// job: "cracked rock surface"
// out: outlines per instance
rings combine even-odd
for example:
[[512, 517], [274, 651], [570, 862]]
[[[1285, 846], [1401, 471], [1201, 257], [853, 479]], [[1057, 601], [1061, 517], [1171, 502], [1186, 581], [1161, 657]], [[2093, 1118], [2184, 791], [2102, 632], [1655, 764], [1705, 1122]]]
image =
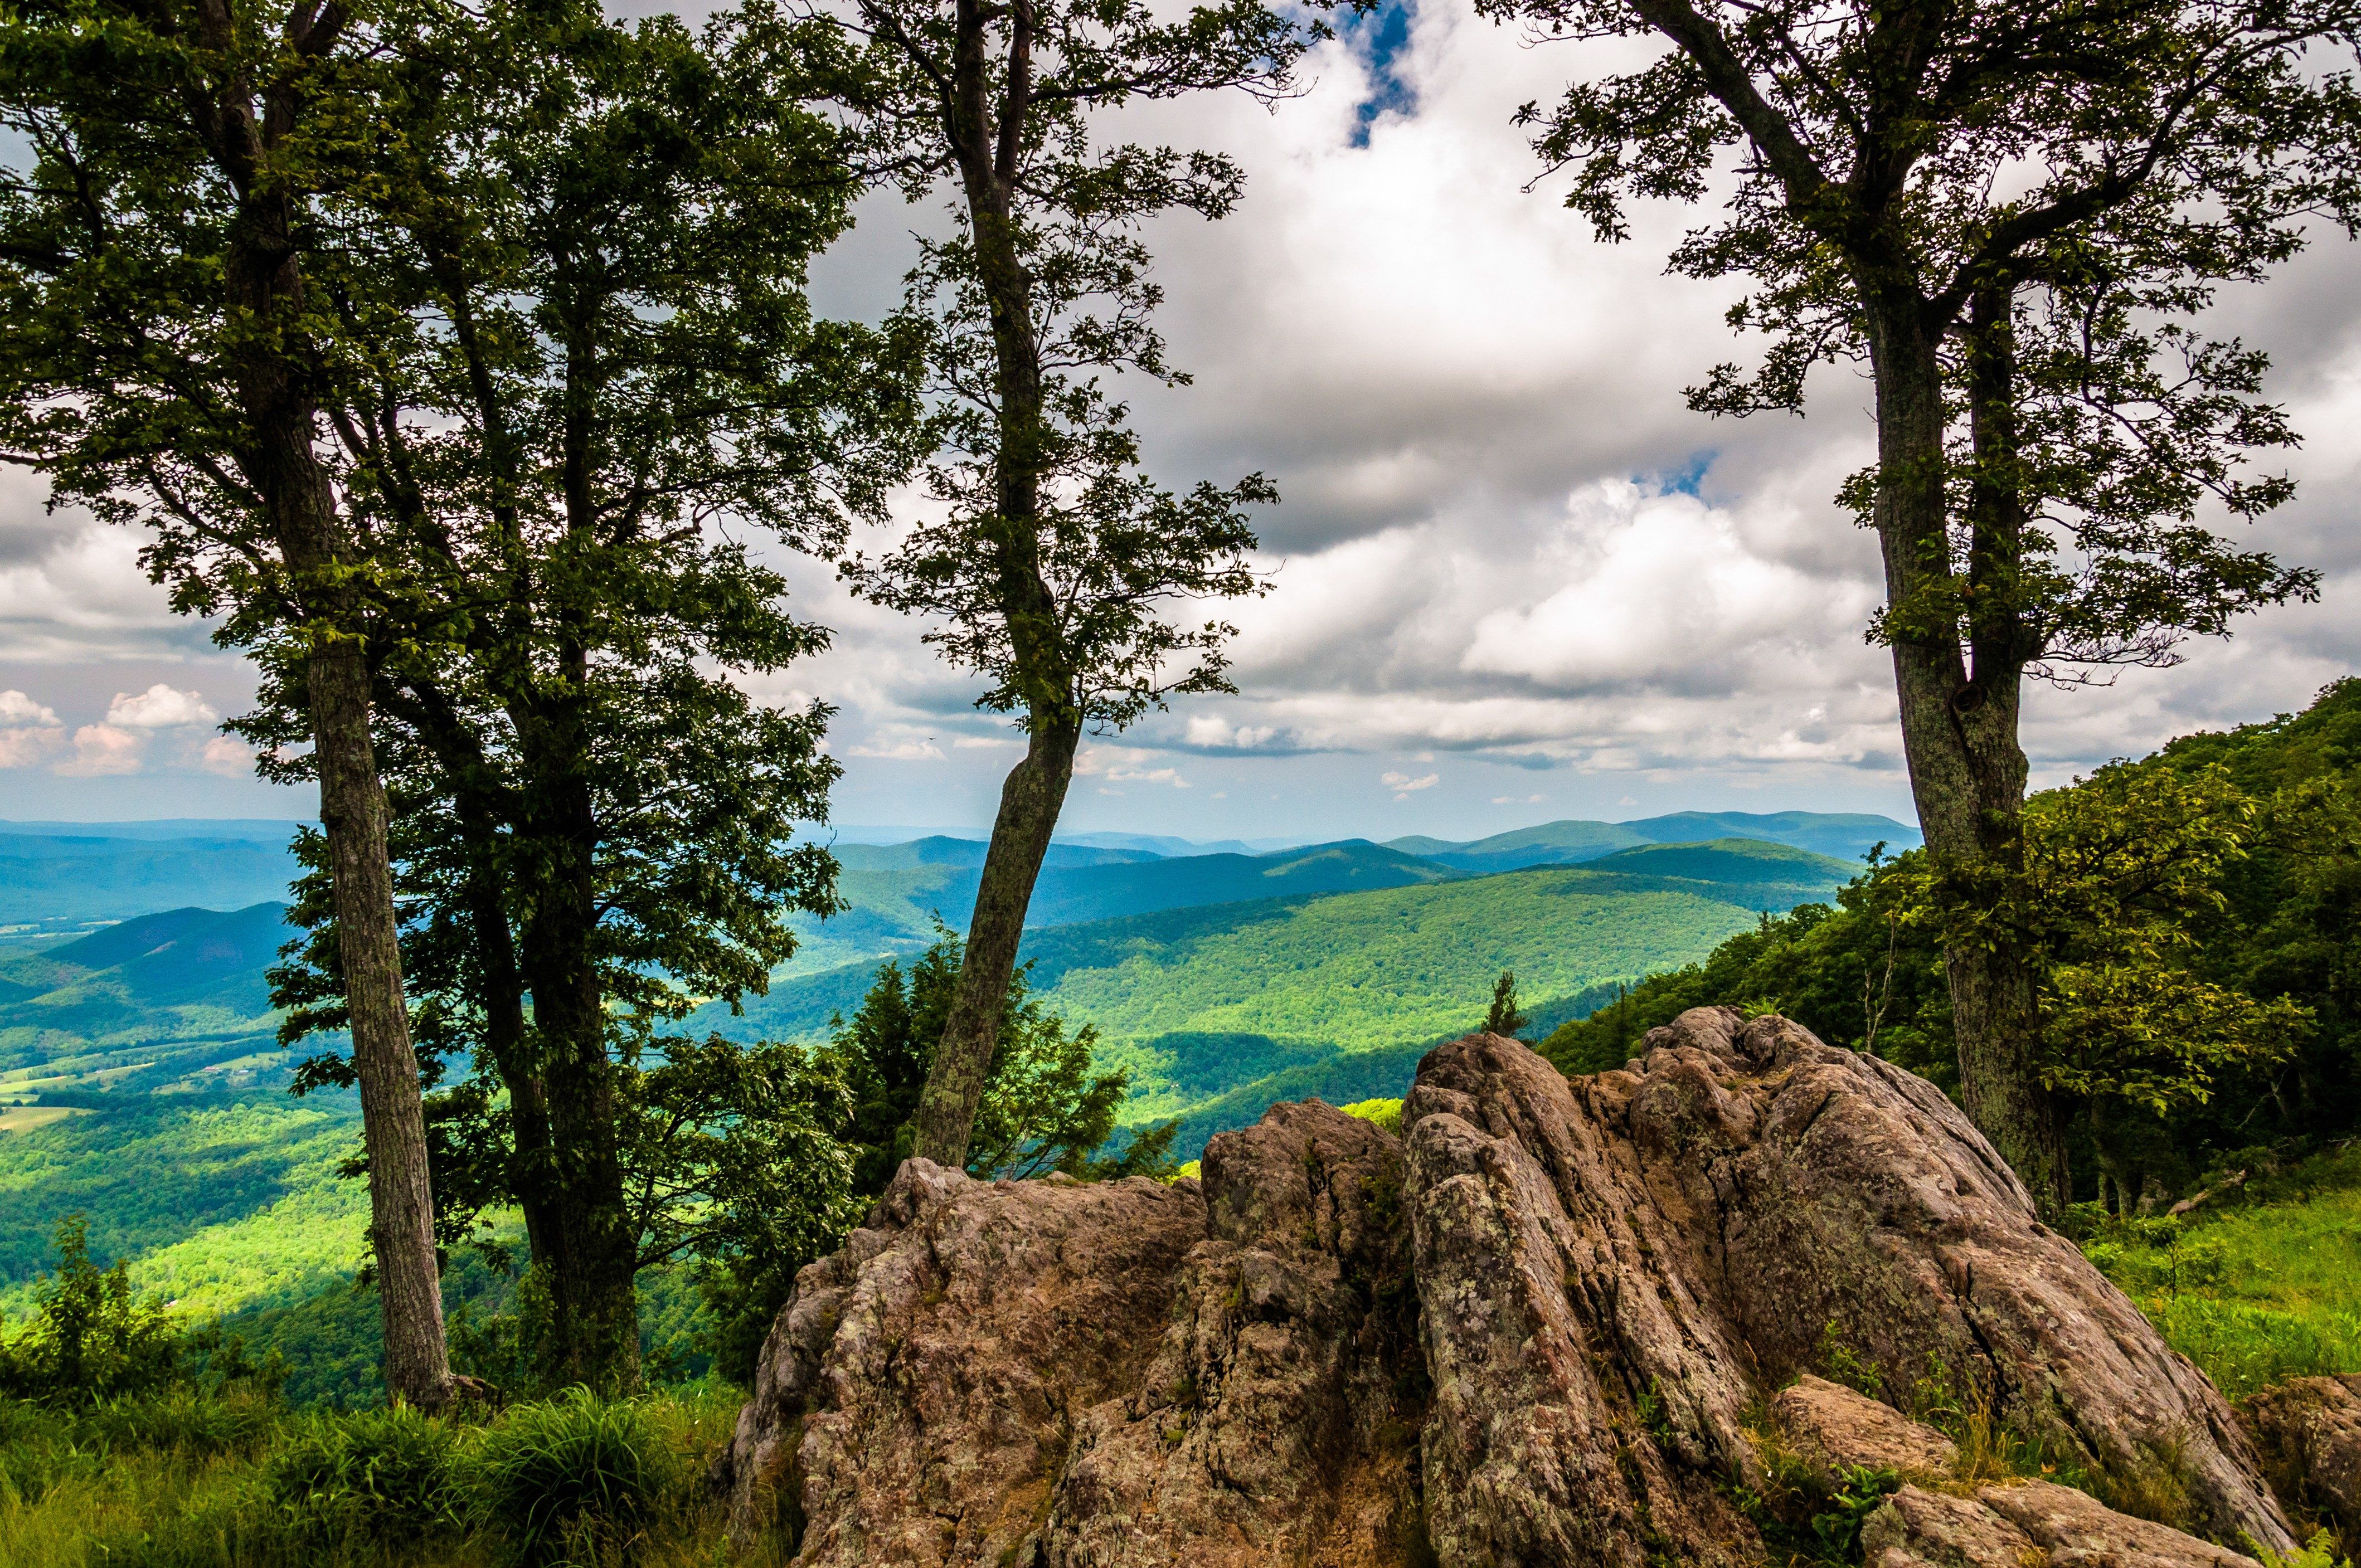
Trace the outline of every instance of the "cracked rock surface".
[[[2101, 1472], [2169, 1472], [2207, 1535], [2288, 1550], [2291, 1535], [2225, 1402], [2066, 1241], [2038, 1224], [2024, 1189], [1938, 1091], [1888, 1063], [1827, 1047], [1789, 1021], [1701, 1008], [1653, 1033], [1634, 1067], [1569, 1081], [1517, 1041], [1477, 1034], [1431, 1051], [1404, 1105], [1402, 1140], [1319, 1103], [1275, 1106], [1259, 1124], [1210, 1141], [1201, 1183], [986, 1183], [912, 1160], [843, 1251], [806, 1269], [773, 1332], [720, 1478], [732, 1487], [740, 1539], [775, 1520], [795, 1533], [797, 1563], [1042, 1568], [1277, 1563], [1326, 1568], [1759, 1563], [1763, 1548], [1731, 1497], [1763, 1475], [1749, 1424], [1774, 1407], [1797, 1446], [1830, 1456], [1893, 1450], [1927, 1473], [1949, 1464], [1944, 1440], [1897, 1413], [1930, 1390], [1980, 1402]], [[1894, 1505], [1893, 1563], [1982, 1561], [1904, 1527], [1912, 1508], [2059, 1563], [2242, 1563], [2179, 1532], [2013, 1486], [2009, 1505], [1926, 1491]], [[1835, 1343], [1848, 1347], [1850, 1382], [1883, 1387], [1884, 1405], [1813, 1378]]]
[[2361, 1376], [2301, 1377], [2252, 1395], [2240, 1412], [2262, 1453], [2266, 1469], [2284, 1498], [2323, 1513], [2348, 1542], [2361, 1542]]
[[2112, 1511], [2080, 1490], [2043, 1481], [1982, 1486], [1969, 1498], [1904, 1486], [1864, 1523], [1861, 1537], [1864, 1568], [2261, 1568], [2256, 1560], [2164, 1526]]

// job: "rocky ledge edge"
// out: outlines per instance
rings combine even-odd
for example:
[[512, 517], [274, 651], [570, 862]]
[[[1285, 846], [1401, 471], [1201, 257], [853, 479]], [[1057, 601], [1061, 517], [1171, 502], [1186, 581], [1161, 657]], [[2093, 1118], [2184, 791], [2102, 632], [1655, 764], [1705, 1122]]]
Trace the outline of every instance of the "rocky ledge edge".
[[[2255, 1445], [2220, 1394], [2036, 1210], [2014, 1174], [1939, 1090], [1885, 1061], [1827, 1046], [1790, 1020], [1708, 1007], [1652, 1032], [1627, 1069], [1569, 1080], [1518, 1041], [1479, 1033], [1430, 1052], [1403, 1106], [1401, 1138], [1315, 1102], [1274, 1106], [1257, 1125], [1211, 1139], [1198, 1180], [983, 1182], [913, 1159], [841, 1250], [799, 1274], [715, 1481], [730, 1491], [735, 1534], [786, 1530], [798, 1565], [977, 1564], [1004, 1568], [1161, 1568], [1161, 1564], [1738, 1565], [1772, 1560], [1764, 1503], [1817, 1466], [1834, 1490], [1868, 1471], [1902, 1484], [1857, 1523], [1863, 1560], [1883, 1568], [2227, 1566], [2296, 1544]], [[2123, 1514], [2054, 1481], [1977, 1479], [1945, 1436], [1901, 1413], [1933, 1401], [2034, 1445], [2061, 1471], [2116, 1480], [2113, 1495], [2164, 1498], [2188, 1532]]]

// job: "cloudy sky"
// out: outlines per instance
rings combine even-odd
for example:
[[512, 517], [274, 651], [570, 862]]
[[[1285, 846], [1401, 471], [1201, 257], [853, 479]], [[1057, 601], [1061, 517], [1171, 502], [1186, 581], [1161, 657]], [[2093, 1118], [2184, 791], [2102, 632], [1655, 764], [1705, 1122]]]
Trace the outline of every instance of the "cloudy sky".
[[[1642, 210], [1630, 244], [1600, 247], [1544, 186], [1510, 115], [1576, 64], [1565, 48], [1532, 49], [1455, 5], [1430, 4], [1321, 49], [1311, 92], [1269, 112], [1241, 98], [1158, 108], [1126, 131], [1230, 150], [1250, 172], [1246, 203], [1220, 225], [1179, 220], [1153, 230], [1175, 361], [1196, 374], [1189, 389], [1130, 389], [1153, 470], [1171, 486], [1265, 471], [1285, 498], [1259, 519], [1272, 591], [1236, 611], [1235, 696], [1191, 699], [1086, 749], [1066, 825], [1213, 837], [1475, 836], [1559, 817], [1630, 817], [1684, 808], [1877, 810], [1909, 818], [1886, 660], [1860, 635], [1878, 596], [1873, 547], [1828, 499], [1870, 451], [1867, 386], [1845, 370], [1817, 382], [1809, 417], [1716, 422], [1686, 412], [1679, 389], [1734, 351], [1720, 316], [1731, 291], [1663, 275], [1663, 256], [1695, 214]], [[243, 751], [214, 728], [251, 696], [250, 678], [139, 577], [134, 537], [45, 507], [38, 480], [0, 473], [0, 818], [302, 815], [307, 801], [253, 781]], [[2272, 389], [2309, 440], [2290, 462], [2302, 496], [2265, 525], [2267, 547], [2325, 571], [2323, 601], [2255, 618], [2173, 672], [2131, 674], [2108, 691], [2036, 694], [2026, 739], [2044, 783], [2184, 732], [2296, 708], [2361, 654], [2361, 289], [2354, 249], [2328, 238], [2268, 287], [2225, 298], [2215, 324], [2272, 352]], [[763, 693], [839, 705], [840, 823], [982, 827], [1015, 744], [900, 618], [846, 600], [824, 568], [787, 559], [803, 611], [837, 630], [836, 647]], [[814, 280], [829, 310], [870, 315], [894, 299], [924, 213], [881, 197]]]

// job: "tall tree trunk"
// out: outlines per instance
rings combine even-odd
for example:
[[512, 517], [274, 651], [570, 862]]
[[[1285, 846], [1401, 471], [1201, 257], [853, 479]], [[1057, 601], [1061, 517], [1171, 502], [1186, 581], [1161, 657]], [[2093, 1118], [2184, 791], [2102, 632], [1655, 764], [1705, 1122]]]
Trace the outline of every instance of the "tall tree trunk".
[[507, 1181], [524, 1223], [529, 1256], [538, 1259], [547, 1248], [554, 1230], [552, 1151], [546, 1097], [539, 1063], [532, 1048], [524, 1012], [524, 985], [499, 870], [492, 816], [477, 793], [463, 785], [458, 789], [460, 818], [469, 861], [465, 894], [477, 942], [484, 992], [484, 1047], [509, 1096], [511, 1140]]
[[1034, 328], [1032, 275], [1023, 264], [1012, 207], [1032, 93], [1033, 10], [1021, 5], [1009, 13], [1009, 41], [995, 106], [984, 29], [998, 13], [974, 0], [960, 0], [952, 87], [945, 109], [968, 211], [977, 270], [994, 342], [998, 421], [994, 477], [997, 515], [986, 523], [997, 581], [994, 609], [1008, 627], [1014, 686], [1028, 713], [1028, 752], [1005, 781], [954, 997], [920, 1100], [914, 1153], [953, 1168], [963, 1167], [998, 1035], [1029, 900], [1070, 785], [1082, 718], [1052, 594], [1042, 577], [1039, 538], [1041, 475], [1046, 445], [1040, 357]]
[[1027, 756], [1007, 774], [994, 823], [953, 1000], [920, 1102], [915, 1154], [955, 1169], [965, 1166], [973, 1121], [985, 1086], [1031, 894], [1071, 783], [1081, 727], [1070, 718], [1041, 724], [1030, 737]]
[[340, 959], [346, 986], [360, 1101], [371, 1210], [370, 1236], [382, 1317], [385, 1385], [395, 1398], [432, 1411], [446, 1402], [451, 1388], [433, 1219], [434, 1212], [416, 1059], [409, 1031], [389, 862], [387, 810], [371, 745], [368, 700], [369, 679], [357, 643], [341, 639], [314, 649], [307, 671], [324, 825], [329, 850]]
[[[1950, 620], [1953, 571], [1946, 534], [1945, 416], [1938, 346], [1913, 292], [1885, 301], [1865, 287], [1877, 396], [1880, 471], [1872, 515], [1883, 554], [1904, 749], [1916, 805], [1932, 858], [1965, 877], [2022, 871], [2021, 815], [2028, 766], [2017, 738], [2022, 663], [1995, 647], [1972, 674]], [[2034, 966], [2023, 945], [2003, 934], [1989, 946], [1951, 945], [1945, 951], [1966, 1110], [2047, 1209], [2061, 1208], [2069, 1197], [2067, 1157], [2059, 1118], [2035, 1065], [2039, 1024]]]
[[386, 687], [382, 704], [406, 718], [445, 775], [457, 817], [466, 861], [462, 897], [473, 935], [483, 1014], [483, 1047], [509, 1096], [511, 1143], [506, 1181], [522, 1216], [530, 1255], [538, 1259], [547, 1248], [555, 1220], [548, 1197], [555, 1184], [545, 1091], [524, 1012], [525, 987], [511, 917], [500, 841], [503, 806], [496, 768], [445, 690], [433, 678], [412, 676], [409, 685]]
[[[532, 992], [551, 1147], [546, 1203], [550, 1234], [544, 1277], [552, 1316], [538, 1354], [544, 1381], [553, 1387], [578, 1384], [603, 1390], [631, 1388], [639, 1380], [635, 1276], [639, 1252], [625, 1195], [619, 1143], [619, 1105], [609, 1052], [603, 986], [595, 957], [597, 817], [588, 780], [590, 758], [570, 696], [550, 699], [520, 731], [527, 760], [528, 840], [534, 884], [521, 953]], [[587, 659], [577, 649], [563, 654], [570, 681], [587, 682]]]
[[[268, 115], [259, 115], [251, 85], [232, 79], [199, 114], [214, 159], [239, 193], [224, 272], [231, 309], [245, 319], [235, 372], [253, 447], [244, 458], [313, 637], [307, 657], [307, 689], [368, 1160], [372, 1245], [383, 1325], [385, 1385], [395, 1398], [438, 1409], [450, 1395], [423, 1110], [403, 991], [388, 848], [387, 807], [370, 735], [370, 685], [354, 597], [345, 584], [346, 543], [331, 484], [313, 446], [319, 417], [312, 349], [301, 332], [304, 285], [294, 237], [293, 197], [284, 173], [274, 169], [275, 140], [301, 117], [302, 98], [283, 81], [271, 86]], [[205, 11], [200, 30], [227, 56], [236, 48], [226, 7]], [[323, 14], [302, 44], [324, 50], [335, 24]]]

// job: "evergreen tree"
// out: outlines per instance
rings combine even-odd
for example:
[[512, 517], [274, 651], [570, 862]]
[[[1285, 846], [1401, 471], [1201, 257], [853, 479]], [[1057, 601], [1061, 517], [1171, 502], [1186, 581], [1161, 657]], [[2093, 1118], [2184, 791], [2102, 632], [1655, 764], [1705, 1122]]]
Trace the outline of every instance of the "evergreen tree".
[[1519, 1007], [1513, 972], [1503, 971], [1498, 979], [1482, 1029], [1487, 1033], [1513, 1037], [1532, 1020]]

